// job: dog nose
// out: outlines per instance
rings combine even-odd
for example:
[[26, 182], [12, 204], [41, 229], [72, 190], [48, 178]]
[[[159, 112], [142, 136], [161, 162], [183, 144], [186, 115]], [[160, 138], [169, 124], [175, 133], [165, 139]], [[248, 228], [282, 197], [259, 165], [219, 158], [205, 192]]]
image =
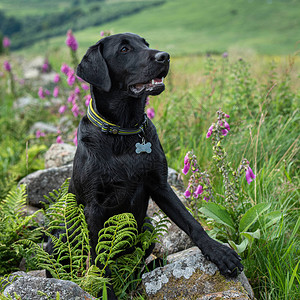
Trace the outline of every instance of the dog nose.
[[155, 60], [160, 63], [168, 64], [170, 60], [170, 55], [166, 52], [157, 52], [155, 55]]

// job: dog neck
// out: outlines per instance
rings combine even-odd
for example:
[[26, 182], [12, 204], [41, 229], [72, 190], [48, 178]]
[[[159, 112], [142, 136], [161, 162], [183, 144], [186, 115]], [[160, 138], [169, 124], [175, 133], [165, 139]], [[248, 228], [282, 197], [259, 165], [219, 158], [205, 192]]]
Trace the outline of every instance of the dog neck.
[[127, 92], [113, 91], [108, 92], [104, 92], [91, 85], [91, 96], [93, 100], [93, 108], [97, 114], [101, 115], [104, 118], [109, 122], [113, 123], [126, 128], [131, 128], [138, 124], [142, 122], [144, 118], [144, 113], [146, 102], [146, 96], [141, 96], [140, 98], [136, 98], [129, 96]]

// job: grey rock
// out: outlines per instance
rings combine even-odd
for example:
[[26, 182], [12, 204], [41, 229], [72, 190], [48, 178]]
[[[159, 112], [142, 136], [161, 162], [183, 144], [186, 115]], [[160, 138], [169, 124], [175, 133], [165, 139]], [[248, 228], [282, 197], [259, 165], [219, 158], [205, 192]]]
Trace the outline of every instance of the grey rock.
[[26, 107], [30, 107], [39, 105], [40, 103], [40, 101], [36, 98], [34, 98], [29, 96], [25, 96], [17, 99], [15, 100], [13, 105], [14, 109], [19, 110], [25, 109]]
[[64, 143], [60, 144], [56, 143], [52, 144], [48, 151], [46, 152], [45, 157], [45, 168], [59, 167], [65, 165], [72, 163], [76, 151], [76, 147], [72, 145]]
[[22, 179], [18, 184], [26, 184], [27, 193], [28, 199], [28, 204], [32, 206], [40, 208], [43, 207], [42, 202], [47, 203], [46, 198], [42, 197], [55, 189], [59, 189], [66, 179], [71, 177], [73, 166], [70, 164], [65, 166], [46, 169], [44, 170], [40, 170], [30, 174]]
[[196, 247], [174, 254], [168, 256], [166, 261], [171, 262], [165, 266], [152, 271], [143, 275], [142, 280], [144, 289], [149, 299], [210, 299], [242, 299], [249, 300], [254, 298], [252, 289], [247, 279], [243, 273], [236, 278], [226, 278], [220, 274], [215, 264], [205, 259], [201, 252], [197, 247]]
[[35, 122], [30, 129], [31, 134], [32, 133], [34, 133], [38, 130], [39, 130], [45, 133], [52, 133], [57, 134], [57, 127], [51, 124], [49, 124], [42, 122]]
[[184, 186], [182, 177], [178, 172], [173, 169], [169, 167], [168, 168], [168, 183], [173, 187], [174, 187], [180, 191], [182, 191], [184, 190]]
[[[16, 299], [13, 294], [15, 293], [20, 296], [22, 300], [48, 300], [50, 296], [52, 299], [56, 299], [56, 293], [59, 292], [60, 298], [58, 299], [65, 300], [81, 300], [96, 299], [86, 292], [81, 289], [78, 285], [70, 281], [54, 279], [55, 278], [45, 278], [32, 276], [27, 274], [23, 272], [19, 272], [13, 275], [18, 275], [11, 284], [6, 287], [3, 293], [4, 297], [5, 296], [11, 295], [13, 299]], [[48, 296], [39, 295], [38, 292], [42, 292]]]

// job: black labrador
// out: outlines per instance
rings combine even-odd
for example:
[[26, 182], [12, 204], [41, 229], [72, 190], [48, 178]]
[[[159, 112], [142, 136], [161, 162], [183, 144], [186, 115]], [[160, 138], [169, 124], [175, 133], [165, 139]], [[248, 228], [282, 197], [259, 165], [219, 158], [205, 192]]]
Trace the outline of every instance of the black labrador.
[[[139, 229], [142, 230], [150, 196], [159, 207], [185, 232], [201, 250], [204, 255], [217, 265], [222, 274], [236, 276], [239, 270], [243, 269], [239, 256], [230, 248], [221, 244], [209, 237], [202, 227], [187, 210], [167, 182], [168, 171], [166, 158], [154, 125], [145, 115], [146, 96], [151, 95], [157, 95], [164, 91], [165, 86], [162, 79], [168, 74], [170, 57], [168, 53], [149, 48], [149, 44], [140, 36], [130, 33], [125, 33], [105, 37], [88, 49], [77, 69], [77, 75], [91, 85], [91, 93], [92, 99], [87, 115], [81, 120], [78, 131], [78, 145], [74, 161], [73, 172], [70, 183], [69, 192], [75, 194], [78, 202], [84, 205], [84, 210], [90, 233], [92, 259], [96, 258], [95, 247], [98, 241], [98, 233], [108, 218], [116, 214], [127, 212], [132, 213], [136, 219]], [[109, 293], [109, 299], [116, 299], [112, 289]]]

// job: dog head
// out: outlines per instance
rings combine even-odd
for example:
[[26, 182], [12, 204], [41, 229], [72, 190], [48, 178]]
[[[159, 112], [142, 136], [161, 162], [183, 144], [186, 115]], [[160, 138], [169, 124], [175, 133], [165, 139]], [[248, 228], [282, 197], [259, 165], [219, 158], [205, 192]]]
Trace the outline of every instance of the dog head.
[[90, 47], [77, 68], [77, 75], [81, 78], [104, 92], [108, 92], [112, 89], [116, 89], [126, 91], [130, 96], [137, 97], [144, 95], [158, 95], [164, 90], [165, 86], [163, 82], [164, 78], [168, 74], [170, 57], [168, 53], [148, 48], [150, 47], [146, 40], [135, 34], [127, 33], [110, 36], [103, 38], [94, 45]]

